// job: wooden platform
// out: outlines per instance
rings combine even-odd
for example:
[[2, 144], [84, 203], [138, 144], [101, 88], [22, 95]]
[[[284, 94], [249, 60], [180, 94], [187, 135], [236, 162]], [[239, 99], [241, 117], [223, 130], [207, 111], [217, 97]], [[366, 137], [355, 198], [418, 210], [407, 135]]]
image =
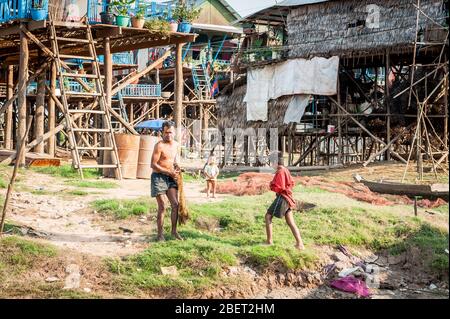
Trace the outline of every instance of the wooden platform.
[[[96, 49], [99, 55], [103, 50], [103, 39], [109, 37], [111, 45], [111, 53], [121, 52], [139, 49], [166, 46], [182, 43], [193, 42], [197, 36], [196, 34], [191, 34], [175, 32], [170, 32], [164, 33], [151, 31], [147, 29], [140, 29], [129, 27], [120, 27], [115, 25], [95, 24], [91, 26], [94, 39], [97, 41], [96, 45]], [[17, 64], [19, 59], [20, 23], [18, 22], [12, 24], [0, 26], [0, 59], [5, 59], [7, 64]], [[49, 32], [50, 26], [48, 21], [34, 21], [31, 20], [23, 22], [28, 31], [32, 32], [46, 47], [51, 47], [49, 36]], [[75, 22], [56, 21], [55, 24], [58, 33], [58, 37], [73, 38], [80, 38], [80, 30], [87, 27], [83, 23]], [[60, 47], [60, 53], [65, 54], [81, 56], [89, 56], [88, 47], [82, 43], [68, 43]], [[30, 58], [31, 62], [37, 59], [38, 46], [29, 40]]]

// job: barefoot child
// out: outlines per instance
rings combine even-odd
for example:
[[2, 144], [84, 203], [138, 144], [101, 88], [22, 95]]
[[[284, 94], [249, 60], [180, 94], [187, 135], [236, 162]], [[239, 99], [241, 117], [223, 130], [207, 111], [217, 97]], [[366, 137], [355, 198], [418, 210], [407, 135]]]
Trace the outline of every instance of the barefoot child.
[[293, 197], [292, 190], [294, 186], [294, 181], [288, 169], [284, 166], [282, 157], [279, 157], [277, 162], [276, 173], [270, 185], [270, 189], [276, 193], [276, 198], [269, 208], [265, 216], [267, 239], [267, 244], [273, 244], [272, 233], [272, 220], [273, 216], [280, 218], [284, 217], [294, 236], [296, 241], [295, 247], [300, 250], [304, 248], [300, 233], [293, 217], [293, 213], [292, 209], [296, 208], [296, 203]]
[[216, 163], [215, 157], [213, 156], [212, 156], [208, 158], [208, 162], [204, 169], [204, 173], [206, 177], [207, 187], [207, 197], [209, 197], [210, 193], [211, 189], [212, 190], [213, 198], [215, 198], [217, 178], [219, 174], [219, 169]]

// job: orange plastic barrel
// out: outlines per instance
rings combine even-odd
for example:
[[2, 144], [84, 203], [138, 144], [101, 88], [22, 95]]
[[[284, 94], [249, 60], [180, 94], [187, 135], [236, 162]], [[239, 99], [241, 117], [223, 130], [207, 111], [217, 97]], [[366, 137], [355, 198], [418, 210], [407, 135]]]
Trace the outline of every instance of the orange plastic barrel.
[[119, 160], [121, 165], [122, 178], [132, 179], [136, 179], [138, 158], [139, 154], [140, 136], [136, 135], [126, 134], [114, 134], [115, 139], [118, 151]]
[[152, 171], [151, 166], [151, 160], [154, 148], [156, 144], [160, 139], [158, 137], [147, 135], [141, 135], [140, 140], [139, 155], [138, 159], [137, 172], [137, 178], [142, 179], [150, 179]]

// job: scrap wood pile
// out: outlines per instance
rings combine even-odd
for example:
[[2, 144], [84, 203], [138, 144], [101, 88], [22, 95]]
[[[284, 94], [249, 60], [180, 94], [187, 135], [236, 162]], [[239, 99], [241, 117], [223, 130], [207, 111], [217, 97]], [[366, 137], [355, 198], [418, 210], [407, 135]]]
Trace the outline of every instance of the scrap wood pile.
[[[403, 204], [412, 205], [414, 201], [406, 196], [392, 195], [382, 195], [371, 191], [365, 186], [359, 183], [351, 182], [337, 182], [321, 177], [313, 177], [304, 176], [300, 177], [293, 177], [296, 185], [301, 184], [307, 187], [316, 187], [323, 190], [335, 193], [340, 193], [348, 197], [375, 205], [390, 206], [390, 205]], [[236, 181], [226, 181], [217, 183], [217, 193], [226, 194], [231, 194], [236, 196], [255, 195], [259, 195], [264, 193], [270, 191], [269, 184], [273, 178], [273, 174], [265, 173], [245, 173], [238, 176]], [[445, 200], [439, 199], [433, 201], [426, 199], [418, 200], [418, 207], [433, 208], [446, 204]]]

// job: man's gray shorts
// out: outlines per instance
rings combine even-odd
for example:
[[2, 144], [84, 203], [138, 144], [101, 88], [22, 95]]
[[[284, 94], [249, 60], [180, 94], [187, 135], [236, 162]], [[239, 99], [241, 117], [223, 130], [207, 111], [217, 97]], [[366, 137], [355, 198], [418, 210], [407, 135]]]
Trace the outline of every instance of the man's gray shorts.
[[155, 197], [162, 194], [166, 194], [167, 190], [171, 188], [179, 189], [176, 181], [171, 177], [167, 175], [159, 173], [153, 172], [151, 175], [151, 197]]

